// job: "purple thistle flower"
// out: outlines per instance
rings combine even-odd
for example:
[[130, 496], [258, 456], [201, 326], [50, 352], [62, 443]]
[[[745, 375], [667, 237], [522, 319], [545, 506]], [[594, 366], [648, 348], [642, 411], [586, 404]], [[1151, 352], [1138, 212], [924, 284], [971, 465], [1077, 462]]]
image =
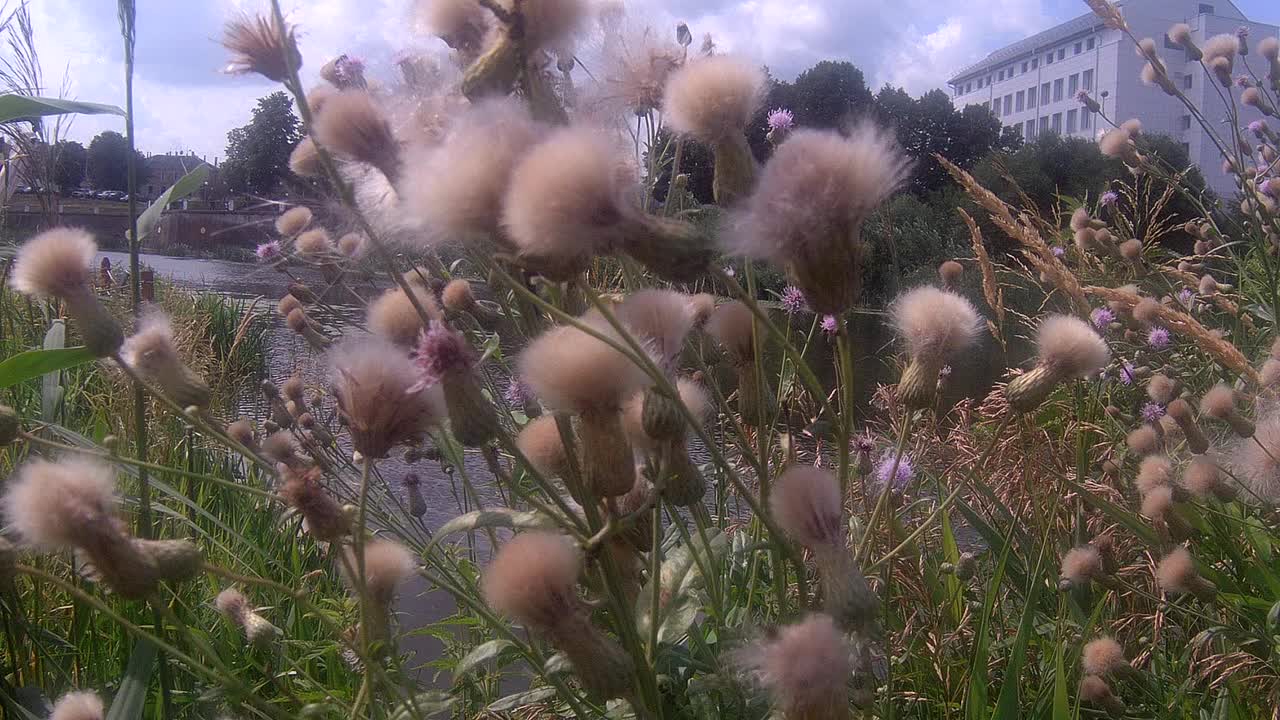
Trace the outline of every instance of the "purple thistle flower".
[[451, 372], [470, 369], [475, 363], [477, 359], [476, 353], [464, 337], [441, 322], [432, 322], [428, 328], [421, 333], [418, 345], [414, 355], [414, 361], [421, 373], [421, 379], [416, 387], [428, 387], [438, 383]]
[[1239, 26], [1235, 32], [1238, 38], [1245, 39], [1249, 37], [1250, 33], [1250, 29], [1246, 26]]
[[360, 58], [344, 54], [334, 60], [334, 72], [338, 87], [343, 88], [363, 84], [364, 63]]
[[1151, 328], [1148, 333], [1147, 340], [1148, 344], [1154, 349], [1159, 350], [1166, 348], [1171, 344], [1171, 337], [1169, 331], [1162, 327], [1156, 326]]
[[1178, 297], [1181, 304], [1189, 308], [1195, 299], [1195, 292], [1189, 288], [1184, 288], [1179, 292]]
[[823, 332], [829, 335], [834, 335], [838, 329], [838, 319], [833, 315], [824, 315], [821, 320], [821, 328]]
[[1145, 422], [1153, 424], [1157, 422], [1166, 414], [1166, 410], [1163, 405], [1153, 402], [1149, 402], [1142, 406], [1140, 413]]
[[1267, 129], [1267, 124], [1262, 120], [1256, 120], [1249, 123], [1248, 127], [1249, 131], [1259, 138], [1263, 137]]
[[1280, 179], [1274, 178], [1269, 178], [1260, 185], [1259, 190], [1263, 193], [1274, 198], [1280, 198]]
[[281, 255], [281, 250], [279, 241], [272, 240], [266, 243], [260, 244], [256, 247], [255, 253], [258, 259], [269, 262], [278, 259]]
[[1135, 374], [1136, 369], [1132, 363], [1126, 362], [1121, 366], [1118, 373], [1120, 382], [1126, 386], [1131, 385], [1135, 382], [1136, 378]]
[[1119, 195], [1113, 191], [1107, 191], [1102, 194], [1099, 201], [1101, 206], [1112, 206], [1119, 200]]
[[724, 266], [723, 271], [727, 276], [731, 277], [735, 277], [736, 273], [735, 269], [731, 266]]
[[897, 491], [902, 491], [915, 475], [914, 466], [910, 457], [905, 452], [897, 460], [896, 473], [894, 465], [897, 454], [896, 449], [887, 449], [881, 456], [873, 471], [881, 487], [888, 486]]
[[1065, 248], [1058, 246], [1053, 246], [1052, 251], [1053, 255], [1058, 258], [1061, 258], [1065, 256]]
[[875, 449], [875, 440], [868, 431], [854, 437], [852, 441], [852, 446], [854, 450], [860, 454], [869, 456]]
[[782, 108], [778, 108], [770, 111], [767, 117], [767, 126], [770, 131], [787, 132], [794, 128], [794, 115], [790, 110]]
[[781, 304], [787, 315], [794, 315], [803, 311], [808, 307], [802, 291], [798, 288], [794, 286], [789, 285], [783, 288], [781, 295]]
[[1235, 86], [1241, 88], [1248, 88], [1252, 86], [1252, 82], [1248, 77], [1244, 76], [1237, 76], [1234, 81]]
[[534, 397], [531, 389], [521, 378], [514, 378], [508, 385], [504, 391], [503, 396], [505, 401], [510, 405], [514, 407], [522, 407], [531, 401]]
[[939, 378], [945, 378], [949, 377], [952, 373], [952, 368], [948, 363], [940, 369], [939, 374]]
[[1099, 307], [1092, 311], [1090, 316], [1092, 324], [1099, 330], [1106, 330], [1116, 319], [1114, 312], [1106, 307]]

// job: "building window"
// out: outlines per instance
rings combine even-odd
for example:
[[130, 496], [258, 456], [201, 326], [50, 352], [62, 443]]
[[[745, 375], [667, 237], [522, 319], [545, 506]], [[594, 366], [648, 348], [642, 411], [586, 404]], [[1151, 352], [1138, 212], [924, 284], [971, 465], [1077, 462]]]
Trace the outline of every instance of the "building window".
[[998, 73], [997, 77], [998, 81], [1003, 81], [1004, 79], [1004, 71], [1001, 69]]
[[1083, 71], [1082, 77], [1082, 88], [1087, 91], [1093, 91], [1093, 79], [1094, 71], [1090, 69]]
[[1003, 103], [1003, 114], [1006, 116], [1012, 113], [1013, 96], [1011, 94], [1004, 96]]
[[993, 76], [992, 74], [988, 74], [986, 78], [986, 82], [989, 87], [992, 83]]
[[1074, 74], [1069, 77], [1068, 86], [1068, 94], [1070, 97], [1074, 97], [1079, 89], [1079, 74]]
[[1031, 63], [1031, 67], [1032, 69], [1036, 69], [1038, 68], [1039, 58], [1037, 57], [1032, 59]]
[[1015, 108], [1017, 112], [1022, 112], [1025, 107], [1025, 91], [1017, 91], [1015, 98]]
[[1049, 131], [1049, 126], [1050, 118], [1046, 116], [1039, 119], [1039, 133], [1044, 133]]
[[1091, 37], [1086, 40], [1086, 50], [1093, 50], [1095, 47], [1095, 38]]
[[978, 77], [977, 82], [977, 88], [980, 89], [983, 87], [983, 79]]
[[1043, 105], [1050, 103], [1050, 86], [1048, 82], [1041, 85], [1040, 94], [1040, 104]]
[[1034, 119], [1026, 121], [1025, 125], [1026, 129], [1024, 134], [1027, 140], [1031, 140], [1035, 138], [1036, 134], [1036, 122]]
[[1080, 115], [1080, 126], [1081, 130], [1088, 130], [1091, 125], [1091, 117], [1093, 113], [1089, 109], [1084, 109]]
[[1065, 48], [1060, 48], [1057, 52], [1057, 60], [1061, 61], [1061, 60], [1065, 59]]
[[1027, 106], [1029, 109], [1037, 107], [1037, 88], [1034, 86], [1027, 90]]
[[1076, 132], [1078, 111], [1075, 109], [1067, 111], [1066, 118], [1066, 133], [1069, 134]]
[[1179, 125], [1181, 130], [1190, 130], [1192, 125], [1192, 119], [1191, 115], [1187, 114], [1180, 117]]
[[1183, 89], [1192, 89], [1193, 83], [1194, 73], [1186, 73], [1183, 78]]
[[1021, 65], [1021, 72], [1024, 74], [1028, 72], [1028, 62], [1024, 61]]
[[1054, 81], [1053, 100], [1056, 102], [1063, 100], [1064, 83], [1063, 79], [1060, 78]]
[[1050, 52], [1045, 56], [1045, 61], [1046, 65], [1051, 64], [1052, 64], [1053, 60], [1053, 54], [1054, 53]]
[[1061, 133], [1062, 129], [1062, 113], [1055, 113], [1052, 117], [1052, 130], [1056, 133]]
[[1184, 142], [1179, 144], [1186, 154], [1190, 155], [1190, 147], [1189, 143]]
[[1198, 12], [1200, 14], [1215, 15], [1215, 9], [1213, 5], [1205, 3], [1200, 3]]
[[1073, 54], [1077, 55], [1082, 52], [1082, 43], [1077, 41], [1074, 45], [1074, 50]]

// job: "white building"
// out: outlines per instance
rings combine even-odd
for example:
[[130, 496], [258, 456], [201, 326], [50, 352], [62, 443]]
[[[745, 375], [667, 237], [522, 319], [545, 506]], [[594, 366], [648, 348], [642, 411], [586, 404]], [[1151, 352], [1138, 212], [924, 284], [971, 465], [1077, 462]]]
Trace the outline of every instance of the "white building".
[[[1116, 122], [1138, 117], [1147, 132], [1166, 134], [1181, 142], [1214, 190], [1229, 198], [1236, 192], [1231, 178], [1222, 171], [1222, 157], [1214, 143], [1178, 99], [1168, 96], [1156, 86], [1144, 86], [1139, 77], [1145, 61], [1136, 54], [1133, 42], [1119, 31], [1106, 29], [1095, 14], [1089, 13], [996, 51], [978, 63], [960, 71], [950, 81], [954, 103], [959, 107], [974, 104], [990, 108], [1003, 124], [1017, 129], [1028, 141], [1045, 132], [1093, 138], [1111, 126], [1077, 102], [1076, 93], [1083, 89], [1102, 105], [1102, 113]], [[1190, 25], [1195, 43], [1202, 47], [1210, 37], [1247, 27], [1250, 50], [1263, 38], [1280, 33], [1276, 26], [1249, 21], [1230, 0], [1125, 0], [1118, 3], [1135, 37], [1152, 37], [1175, 85], [1218, 127], [1220, 136], [1228, 137], [1226, 121], [1231, 116], [1222, 98], [1223, 88], [1166, 35], [1169, 28], [1180, 21]], [[1266, 82], [1268, 63], [1255, 53], [1236, 59], [1235, 75], [1250, 75], [1250, 69]], [[1240, 126], [1263, 116], [1254, 109], [1241, 108]], [[1240, 89], [1232, 89], [1238, 105]]]

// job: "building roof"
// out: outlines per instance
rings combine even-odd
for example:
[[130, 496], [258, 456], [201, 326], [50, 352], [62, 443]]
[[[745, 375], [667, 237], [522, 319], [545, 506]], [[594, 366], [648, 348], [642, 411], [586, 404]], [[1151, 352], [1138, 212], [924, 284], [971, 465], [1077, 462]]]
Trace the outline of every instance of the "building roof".
[[169, 170], [179, 172], [184, 174], [200, 165], [204, 161], [199, 157], [193, 154], [154, 154], [145, 159], [152, 171]]
[[1076, 35], [1090, 31], [1101, 24], [1100, 18], [1090, 12], [1042, 32], [994, 51], [981, 61], [964, 68], [955, 74], [947, 83], [954, 84], [964, 77], [997, 67], [1009, 61], [1046, 46], [1051, 45]]

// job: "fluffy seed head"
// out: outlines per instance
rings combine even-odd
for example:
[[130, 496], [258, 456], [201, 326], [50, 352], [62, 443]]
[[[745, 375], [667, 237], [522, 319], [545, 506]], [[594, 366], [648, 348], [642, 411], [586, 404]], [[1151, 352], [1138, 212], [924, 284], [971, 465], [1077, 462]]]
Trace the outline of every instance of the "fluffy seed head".
[[1216, 464], [1212, 461], [1202, 457], [1198, 457], [1192, 460], [1183, 473], [1180, 485], [1193, 495], [1201, 499], [1205, 499], [1222, 496], [1227, 489], [1224, 485], [1221, 474]]
[[1060, 576], [1075, 586], [1084, 586], [1093, 578], [1099, 576], [1103, 573], [1101, 556], [1097, 548], [1092, 545], [1084, 545], [1070, 549], [1063, 557], [1061, 563]]
[[1225, 420], [1237, 413], [1235, 391], [1228, 385], [1219, 383], [1206, 393], [1201, 400], [1200, 405], [1201, 412], [1216, 419]]
[[567, 461], [567, 454], [554, 416], [544, 415], [529, 422], [521, 431], [516, 440], [518, 448], [538, 473], [545, 477], [560, 477], [564, 475]]
[[1072, 214], [1070, 220], [1070, 227], [1072, 231], [1077, 232], [1091, 227], [1091, 223], [1092, 219], [1087, 209], [1083, 206], [1076, 209]]
[[[387, 540], [372, 540], [364, 545], [364, 559], [365, 585], [369, 598], [373, 603], [382, 607], [389, 607], [394, 600], [397, 587], [414, 571], [415, 565], [413, 554], [399, 543]], [[348, 549], [350, 565], [357, 568], [355, 559]]]
[[776, 149], [763, 171], [728, 244], [734, 253], [768, 261], [788, 271], [794, 285], [798, 286], [815, 312], [834, 315], [848, 308], [860, 293], [862, 260], [866, 250], [861, 234], [862, 225], [870, 213], [909, 179], [912, 163], [900, 150], [893, 135], [872, 123], [862, 123], [847, 138], [833, 131], [796, 130]]
[[1051, 315], [1040, 324], [1037, 336], [1038, 353], [1040, 362], [1053, 368], [1063, 375], [1083, 378], [1095, 373], [1108, 363], [1110, 355], [1106, 342], [1085, 322], [1072, 316], [1062, 315]]
[[1259, 42], [1257, 49], [1262, 56], [1273, 63], [1276, 63], [1280, 58], [1280, 41], [1273, 37], [1268, 37]]
[[93, 281], [92, 264], [97, 253], [97, 246], [90, 234], [83, 230], [71, 228], [56, 228], [40, 233], [19, 247], [12, 268], [12, 285], [19, 292], [40, 297], [65, 298], [85, 294], [89, 289]]
[[[647, 382], [647, 374], [627, 357], [600, 340], [571, 326], [561, 326], [543, 333], [526, 348], [519, 358], [520, 375], [547, 406], [558, 411], [579, 413], [612, 408], [617, 409], [628, 396]], [[596, 328], [604, 335], [625, 346], [624, 342], [609, 328]]]
[[960, 295], [928, 286], [924, 286], [908, 292], [895, 301], [890, 310], [892, 325], [906, 344], [908, 356], [944, 364], [973, 347], [983, 328], [981, 319], [971, 303]]
[[144, 314], [135, 333], [126, 340], [121, 349], [121, 356], [125, 363], [137, 373], [156, 385], [169, 397], [185, 408], [191, 406], [205, 407], [210, 402], [211, 390], [200, 377], [185, 365], [175, 345], [171, 325], [167, 316], [160, 310], [153, 308]]
[[280, 430], [265, 437], [262, 443], [262, 451], [265, 456], [275, 462], [292, 466], [298, 462], [297, 445], [291, 433], [285, 430]]
[[300, 255], [311, 257], [325, 256], [333, 251], [332, 239], [326, 229], [318, 227], [303, 232], [297, 236], [294, 242], [294, 248]]
[[1106, 676], [1128, 668], [1128, 662], [1125, 657], [1123, 649], [1119, 643], [1110, 636], [1101, 636], [1087, 643], [1084, 647], [1081, 661], [1084, 672], [1089, 675]]
[[258, 73], [275, 82], [282, 82], [289, 77], [289, 66], [296, 70], [302, 66], [302, 58], [297, 47], [293, 26], [277, 23], [274, 17], [253, 16], [243, 14], [227, 22], [221, 44], [233, 54], [226, 71], [235, 74]]
[[641, 341], [649, 352], [660, 361], [660, 365], [668, 368], [677, 360], [684, 345], [685, 338], [693, 326], [694, 319], [687, 295], [672, 290], [648, 289], [632, 293], [616, 309], [617, 318], [637, 340]]
[[784, 472], [778, 479], [770, 498], [770, 509], [780, 525], [794, 540], [807, 547], [842, 545], [842, 509], [838, 484], [829, 471], [811, 466], [793, 466]]
[[605, 82], [607, 98], [638, 114], [643, 114], [661, 107], [665, 88], [672, 73], [680, 68], [682, 61], [682, 53], [679, 47], [662, 39], [649, 27], [644, 32], [636, 34], [632, 37], [619, 37], [606, 55], [606, 73]]
[[1157, 373], [1148, 380], [1146, 391], [1152, 401], [1164, 405], [1171, 403], [1177, 396], [1179, 383], [1162, 373]]
[[563, 45], [571, 39], [571, 35], [578, 30], [589, 15], [589, 8], [586, 0], [527, 0], [520, 5], [524, 17], [526, 50], [530, 52], [540, 49], [551, 49]]
[[305, 311], [301, 307], [290, 311], [285, 319], [287, 327], [292, 331], [296, 333], [302, 333], [310, 327]]
[[495, 237], [499, 232], [504, 198], [517, 163], [548, 132], [545, 127], [534, 121], [525, 105], [511, 98], [485, 100], [474, 106], [455, 124], [446, 141], [408, 164], [398, 189], [405, 210], [423, 227], [443, 242]]
[[1142, 244], [1140, 240], [1136, 239], [1130, 239], [1120, 244], [1119, 251], [1124, 258], [1131, 261], [1135, 261], [1141, 259], [1142, 249]]
[[688, 63], [673, 74], [668, 81], [663, 100], [663, 107], [667, 121], [675, 131], [692, 136], [705, 143], [713, 143], [742, 134], [764, 99], [766, 80], [763, 72], [751, 63], [733, 56], [715, 55]]
[[1142, 515], [1153, 520], [1163, 520], [1173, 511], [1174, 503], [1174, 492], [1171, 486], [1165, 485], [1152, 489], [1143, 496], [1140, 510]]
[[418, 0], [415, 4], [415, 18], [422, 30], [440, 37], [450, 46], [467, 56], [474, 55], [480, 50], [489, 21], [487, 11], [475, 0]]
[[1273, 358], [1268, 358], [1263, 364], [1259, 371], [1260, 379], [1263, 386], [1274, 389], [1280, 385], [1280, 360]]
[[399, 146], [388, 120], [369, 94], [361, 90], [346, 90], [329, 97], [315, 120], [314, 133], [320, 144], [343, 157], [372, 165], [393, 181], [399, 173]]
[[1127, 435], [1126, 440], [1127, 447], [1135, 453], [1142, 455], [1147, 455], [1156, 451], [1159, 447], [1159, 436], [1154, 428], [1149, 425], [1145, 425], [1132, 431]]
[[[423, 329], [422, 320], [408, 294], [398, 286], [387, 290], [367, 306], [367, 325], [372, 332], [402, 347], [412, 347], [417, 341]], [[428, 289], [413, 284], [412, 289], [414, 297], [432, 319], [438, 319], [439, 313], [435, 300]]]
[[484, 597], [490, 606], [531, 629], [545, 631], [556, 627], [576, 611], [577, 601], [575, 587], [582, 563], [578, 550], [564, 536], [546, 532], [525, 532], [516, 536], [501, 548], [483, 574], [481, 584]]
[[350, 529], [350, 519], [337, 502], [321, 484], [322, 471], [318, 468], [294, 469], [282, 463], [280, 470], [283, 482], [280, 488], [280, 496], [304, 518], [307, 531], [318, 540], [325, 542], [334, 542], [347, 535]]
[[716, 308], [716, 299], [713, 295], [706, 293], [700, 293], [689, 297], [689, 310], [694, 320], [695, 326], [703, 326], [714, 312]]
[[362, 255], [366, 245], [364, 235], [354, 232], [345, 234], [339, 238], [337, 245], [339, 253], [345, 257], [354, 259]]
[[755, 354], [753, 339], [753, 327], [754, 317], [750, 309], [739, 300], [718, 306], [710, 315], [706, 325], [707, 332], [725, 348], [734, 364], [739, 365], [751, 362]]
[[962, 264], [954, 260], [949, 260], [942, 263], [939, 267], [939, 277], [945, 286], [950, 287], [955, 286], [961, 279], [963, 275], [964, 269]]
[[746, 666], [753, 671], [761, 684], [772, 692], [785, 717], [831, 720], [849, 716], [848, 684], [853, 671], [852, 654], [844, 635], [829, 615], [813, 614], [801, 622], [781, 628], [776, 636], [754, 647], [741, 655]]
[[1192, 592], [1200, 580], [1193, 557], [1187, 548], [1179, 546], [1164, 557], [1158, 564], [1156, 570], [1156, 580], [1161, 589], [1167, 593], [1178, 594]]
[[69, 458], [55, 462], [39, 459], [26, 462], [8, 482], [2, 504], [6, 521], [24, 542], [43, 549], [54, 550], [69, 549], [80, 545], [115, 522], [114, 514], [117, 502], [114, 474], [109, 466], [84, 459]]
[[1080, 680], [1079, 693], [1081, 698], [1084, 702], [1094, 706], [1108, 708], [1116, 705], [1119, 701], [1113, 693], [1106, 681], [1099, 677], [1092, 675], [1086, 675]]
[[49, 720], [103, 720], [105, 713], [104, 703], [96, 693], [89, 691], [75, 691], [64, 694], [53, 707]]
[[442, 291], [441, 302], [446, 309], [455, 312], [464, 312], [473, 308], [476, 301], [469, 281], [461, 278], [456, 278], [448, 283]]
[[1234, 34], [1220, 34], [1212, 37], [1204, 44], [1203, 51], [1205, 63], [1211, 63], [1218, 58], [1225, 58], [1229, 63], [1233, 63], [1236, 56], [1240, 49], [1240, 39]]
[[584, 270], [595, 253], [608, 251], [619, 243], [621, 226], [629, 209], [622, 200], [627, 184], [622, 171], [624, 164], [614, 143], [600, 132], [588, 128], [570, 127], [555, 132], [523, 156], [512, 174], [501, 221], [522, 256], [539, 271], [556, 279], [563, 279]]
[[1135, 480], [1135, 486], [1144, 497], [1159, 488], [1168, 486], [1172, 477], [1172, 466], [1170, 460], [1166, 457], [1158, 455], [1152, 455], [1144, 458], [1139, 465], [1139, 470]]
[[316, 177], [320, 175], [322, 170], [316, 146], [310, 135], [299, 141], [292, 151], [289, 158], [289, 168], [295, 174], [301, 177]]
[[226, 588], [215, 597], [214, 606], [223, 615], [236, 622], [250, 609], [248, 600], [242, 592], [235, 588]]
[[313, 214], [310, 208], [303, 206], [294, 206], [276, 218], [275, 227], [278, 233], [286, 237], [293, 237], [304, 231], [310, 224], [313, 218]]
[[354, 448], [368, 458], [382, 458], [394, 446], [420, 437], [442, 418], [437, 388], [425, 388], [419, 383], [417, 370], [403, 350], [385, 341], [370, 338], [346, 341], [329, 353], [335, 394], [339, 411], [347, 421]]
[[1280, 503], [1280, 464], [1272, 458], [1280, 458], [1280, 414], [1273, 413], [1263, 417], [1258, 423], [1253, 437], [1238, 443], [1231, 454], [1231, 472], [1246, 485], [1249, 491], [1242, 496], [1257, 497], [1270, 504]]
[[1178, 23], [1171, 26], [1168, 32], [1169, 38], [1175, 43], [1185, 47], [1191, 40], [1191, 29], [1189, 25], [1185, 23]]
[[246, 447], [252, 448], [255, 442], [255, 438], [253, 426], [250, 420], [243, 417], [227, 425], [226, 432], [231, 438], [240, 444]]
[[287, 317], [295, 310], [303, 310], [303, 305], [293, 294], [287, 294], [278, 302], [277, 309], [278, 313], [283, 317]]

